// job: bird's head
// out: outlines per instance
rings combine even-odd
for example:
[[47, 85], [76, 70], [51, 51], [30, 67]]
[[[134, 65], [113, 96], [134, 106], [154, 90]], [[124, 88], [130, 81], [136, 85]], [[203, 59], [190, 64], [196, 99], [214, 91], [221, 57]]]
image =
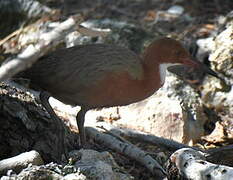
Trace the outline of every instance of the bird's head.
[[215, 77], [219, 78], [219, 76], [212, 70], [211, 69], [200, 62], [194, 59], [190, 54], [182, 45], [179, 41], [169, 38], [165, 37], [156, 40], [151, 43], [147, 48], [144, 55], [144, 58], [150, 61], [156, 61], [155, 63], [160, 66], [161, 65], [165, 65], [165, 67], [168, 67], [176, 65], [184, 65], [192, 67], [201, 69], [205, 72]]

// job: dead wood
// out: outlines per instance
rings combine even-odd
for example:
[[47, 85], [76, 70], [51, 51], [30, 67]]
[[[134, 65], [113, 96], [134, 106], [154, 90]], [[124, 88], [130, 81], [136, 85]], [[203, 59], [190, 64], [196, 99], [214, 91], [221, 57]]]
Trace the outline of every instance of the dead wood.
[[[56, 122], [51, 119], [47, 113], [30, 95], [11, 87], [4, 84], [0, 84], [0, 150], [0, 159], [3, 159], [11, 157], [27, 151], [34, 150], [38, 151], [46, 163], [51, 161], [58, 162], [61, 156], [56, 149], [56, 148], [61, 140], [58, 137], [56, 129], [53, 128], [57, 126]], [[77, 146], [78, 137], [76, 133], [71, 132], [69, 128], [65, 126], [66, 145], [68, 148], [68, 150], [75, 149]]]
[[216, 164], [211, 163], [206, 160], [206, 156], [207, 154], [200, 151], [197, 151], [193, 149], [187, 148], [182, 148], [177, 151], [171, 155], [170, 160], [174, 165], [177, 169], [177, 173], [179, 177], [183, 177], [188, 179], [197, 180], [204, 180], [211, 179], [215, 180], [222, 179], [232, 179], [233, 177], [233, 169], [232, 167]]
[[137, 141], [137, 142], [141, 142], [154, 145], [159, 147], [160, 148], [166, 150], [164, 151], [169, 151], [173, 152], [179, 149], [184, 148], [194, 148], [189, 146], [175, 141], [170, 139], [168, 139], [161, 137], [156, 136], [151, 134], [139, 132], [138, 131], [125, 128], [121, 128], [111, 125], [110, 124], [101, 122], [102, 123], [98, 123], [98, 125], [112, 133], [119, 136], [123, 136], [129, 138], [131, 138]]
[[26, 49], [15, 58], [11, 59], [12, 60], [9, 59], [2, 64], [0, 68], [0, 80], [2, 81], [7, 80], [11, 77], [24, 70], [28, 68], [42, 56], [46, 54], [51, 48], [59, 44], [64, 38], [68, 33], [75, 31], [79, 24], [83, 21], [81, 16], [76, 16], [70, 17], [70, 18], [63, 22], [56, 28], [50, 32], [42, 34], [39, 39], [37, 44], [28, 46]]
[[117, 152], [129, 157], [136, 161], [137, 161], [144, 165], [151, 173], [157, 177], [161, 177], [159, 178], [165, 177], [166, 173], [159, 163], [148, 154], [136, 146], [132, 144], [127, 143], [122, 141], [117, 138], [107, 134], [99, 132], [97, 129], [90, 127], [86, 127], [86, 129], [87, 135], [93, 138], [99, 143], [103, 144], [105, 146], [110, 148]]
[[3, 174], [4, 174], [9, 170], [13, 170], [15, 172], [19, 173], [22, 169], [27, 167], [29, 164], [36, 165], [42, 165], [44, 163], [39, 153], [33, 150], [32, 151], [23, 153], [17, 156], [16, 156], [2, 160], [0, 162], [0, 175]]
[[233, 145], [229, 145], [227, 146], [221, 147], [209, 149], [205, 151], [208, 154], [206, 158], [207, 158], [207, 160], [213, 163], [226, 165], [229, 166], [233, 167]]

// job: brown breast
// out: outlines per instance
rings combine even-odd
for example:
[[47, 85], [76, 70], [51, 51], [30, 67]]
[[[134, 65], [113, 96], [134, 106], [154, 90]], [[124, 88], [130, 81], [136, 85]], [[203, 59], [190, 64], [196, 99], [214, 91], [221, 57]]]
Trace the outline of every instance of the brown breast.
[[126, 105], [136, 102], [140, 101], [150, 96], [157, 90], [161, 87], [161, 85], [156, 83], [156, 79], [158, 79], [158, 76], [153, 78], [147, 78], [145, 77], [139, 80], [140, 79], [134, 79], [126, 72], [122, 72], [124, 73], [114, 74], [110, 74], [110, 73], [95, 86], [90, 88], [88, 91], [86, 91], [88, 98], [87, 97], [87, 102], [90, 107], [106, 107]]

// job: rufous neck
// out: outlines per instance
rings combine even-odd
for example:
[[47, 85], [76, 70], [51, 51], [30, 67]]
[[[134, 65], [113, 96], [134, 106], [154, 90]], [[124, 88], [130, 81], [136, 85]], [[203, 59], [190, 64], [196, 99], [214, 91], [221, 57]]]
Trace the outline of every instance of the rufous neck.
[[147, 84], [150, 86], [157, 86], [156, 88], [162, 87], [160, 85], [161, 83], [160, 70], [159, 66], [160, 67], [159, 61], [156, 61], [159, 59], [154, 56], [149, 55], [144, 53], [143, 60], [144, 75], [146, 83]]
[[144, 69], [148, 72], [153, 73], [157, 73], [159, 70], [160, 60], [160, 56], [158, 54], [160, 53], [155, 54], [157, 53], [150, 53], [150, 49], [147, 49], [144, 53], [142, 58], [143, 60]]

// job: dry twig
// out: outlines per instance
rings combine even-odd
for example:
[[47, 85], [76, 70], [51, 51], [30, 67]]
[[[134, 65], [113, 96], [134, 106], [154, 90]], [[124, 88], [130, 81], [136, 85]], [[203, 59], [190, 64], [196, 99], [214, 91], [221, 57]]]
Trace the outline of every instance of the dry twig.
[[111, 31], [110, 29], [90, 29], [85, 27], [81, 25], [80, 26], [79, 24], [78, 29], [77, 31], [84, 35], [94, 37], [99, 36], [103, 36], [103, 37], [108, 35]]
[[173, 152], [179, 149], [184, 148], [193, 148], [191, 147], [186, 145], [172, 140], [161, 137], [159, 137], [152, 135], [144, 133], [138, 132], [137, 131], [124, 128], [119, 128], [115, 126], [105, 123], [101, 122], [99, 126], [101, 126], [103, 127], [110, 132], [119, 136], [124, 136], [135, 139], [136, 140], [140, 142], [142, 142], [150, 144], [155, 145], [166, 150], [172, 151]]
[[109, 135], [100, 132], [96, 129], [92, 127], [86, 127], [87, 135], [91, 136], [93, 138], [100, 143], [102, 143], [106, 146], [114, 150], [131, 158], [139, 162], [145, 166], [152, 174], [156, 175], [156, 177], [164, 177], [166, 176], [166, 172], [164, 170], [159, 164], [156, 160], [155, 160], [148, 154], [143, 151], [137, 147], [131, 144], [129, 144], [125, 142], [120, 141], [119, 139]]
[[206, 161], [205, 158], [206, 154], [199, 151], [194, 151], [196, 150], [188, 148], [184, 148], [177, 151], [170, 157], [171, 161], [175, 164], [178, 169], [179, 174], [184, 177], [188, 179], [197, 180], [205, 180], [209, 179], [213, 180], [224, 179], [233, 179], [233, 168], [231, 167], [215, 164]]
[[40, 57], [44, 55], [51, 47], [55, 46], [60, 43], [61, 40], [69, 33], [77, 29], [77, 27], [82, 21], [82, 20], [81, 16], [73, 16], [68, 19], [60, 24], [59, 26], [50, 32], [42, 34], [37, 44], [28, 46], [26, 49], [15, 58], [4, 63], [0, 68], [0, 81], [4, 81], [8, 79], [21, 71], [22, 71], [29, 67]]
[[12, 168], [15, 172], [19, 172], [24, 168], [26, 168], [29, 164], [38, 165], [42, 165], [44, 163], [39, 153], [33, 150], [32, 151], [23, 153], [14, 157], [13, 157], [6, 159], [0, 161], [0, 174], [3, 174], [7, 172], [7, 170], [11, 170]]

